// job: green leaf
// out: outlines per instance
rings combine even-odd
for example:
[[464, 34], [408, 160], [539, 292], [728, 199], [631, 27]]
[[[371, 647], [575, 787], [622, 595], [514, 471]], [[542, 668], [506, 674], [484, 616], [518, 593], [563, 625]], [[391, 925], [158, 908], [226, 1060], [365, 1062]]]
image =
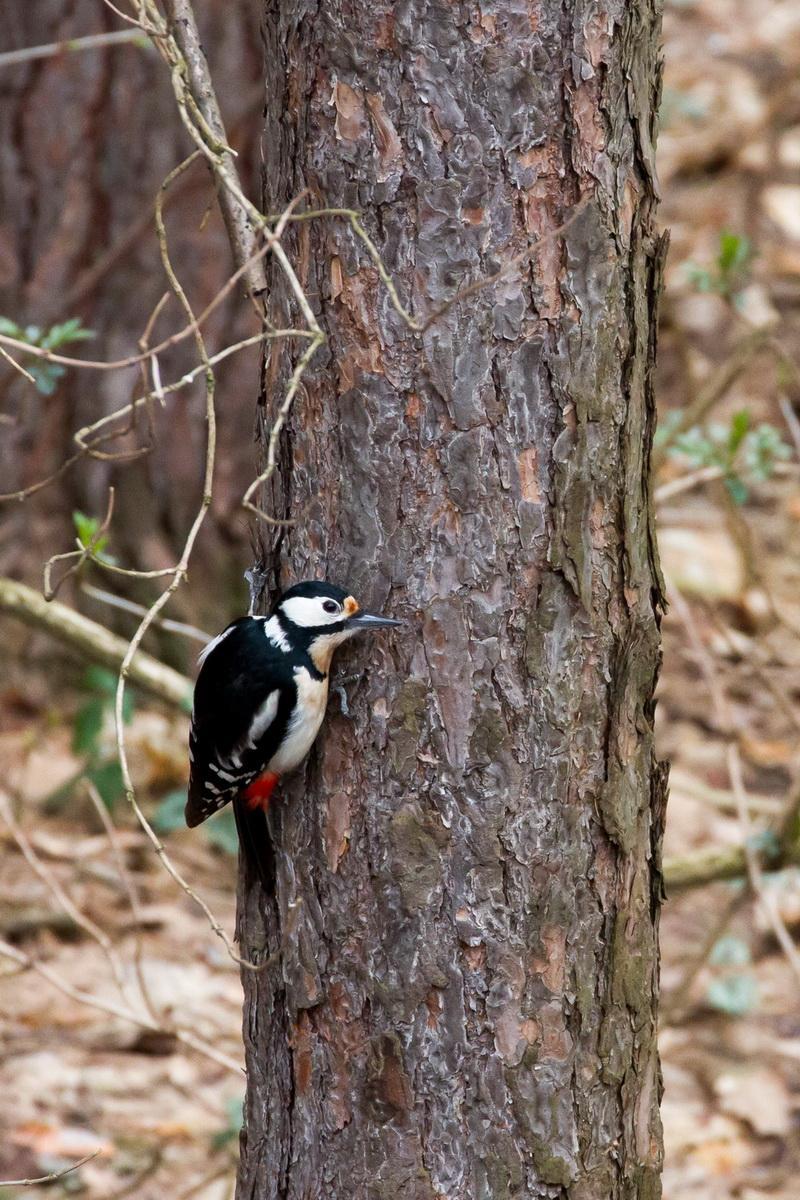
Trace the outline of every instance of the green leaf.
[[757, 983], [753, 975], [735, 974], [722, 979], [713, 980], [708, 987], [706, 997], [709, 1004], [714, 1008], [731, 1016], [743, 1016], [757, 1007], [759, 996]]
[[745, 236], [735, 234], [730, 231], [723, 231], [720, 235], [719, 251], [717, 262], [722, 276], [727, 277], [740, 270], [745, 266], [751, 256], [751, 243]]
[[80, 318], [74, 318], [53, 326], [41, 337], [39, 345], [46, 349], [54, 349], [72, 342], [91, 339], [95, 336], [94, 331], [83, 328]]
[[231, 807], [226, 807], [206, 821], [203, 827], [208, 841], [214, 846], [225, 853], [232, 855], [237, 855], [239, 844], [234, 815]]
[[748, 410], [739, 410], [733, 417], [731, 421], [730, 430], [728, 438], [728, 448], [731, 460], [741, 445], [749, 430], [750, 426], [750, 415]]
[[184, 826], [185, 822], [184, 811], [186, 800], [186, 792], [182, 789], [176, 789], [167, 794], [161, 801], [152, 817], [152, 824], [159, 833], [166, 834]]
[[104, 534], [99, 536], [100, 522], [98, 518], [89, 516], [78, 510], [74, 510], [72, 515], [78, 538], [82, 547], [86, 549], [91, 548], [93, 553], [100, 557], [104, 548], [108, 543], [108, 536]]
[[99, 526], [99, 522], [97, 518], [88, 516], [79, 510], [74, 510], [72, 515], [74, 524], [79, 540], [84, 547], [89, 545]]
[[10, 337], [14, 337], [18, 340], [25, 340], [24, 335], [24, 331], [13, 321], [5, 317], [0, 317], [0, 333]]
[[721, 231], [719, 238], [719, 248], [712, 268], [704, 267], [690, 261], [686, 263], [684, 268], [689, 281], [699, 292], [716, 293], [730, 300], [745, 280], [748, 266], [752, 258], [751, 242], [745, 237], [729, 231]]
[[33, 378], [37, 389], [41, 395], [52, 395], [55, 391], [57, 380], [65, 373], [64, 368], [56, 364], [41, 364], [27, 362], [26, 368]]
[[72, 744], [74, 753], [81, 755], [91, 755], [95, 753], [99, 737], [102, 729], [106, 704], [99, 697], [90, 700], [78, 710], [75, 719]]
[[106, 807], [112, 809], [124, 793], [124, 784], [121, 767], [118, 760], [114, 759], [101, 764], [87, 772], [87, 776], [95, 785]]

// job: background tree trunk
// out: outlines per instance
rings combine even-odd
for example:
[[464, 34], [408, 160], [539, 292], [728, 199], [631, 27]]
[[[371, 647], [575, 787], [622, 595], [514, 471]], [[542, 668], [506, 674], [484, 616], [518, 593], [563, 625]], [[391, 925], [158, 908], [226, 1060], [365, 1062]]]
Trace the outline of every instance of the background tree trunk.
[[[305, 515], [262, 549], [281, 582], [315, 575], [347, 583], [365, 603], [405, 617], [407, 628], [341, 655], [340, 670], [359, 672], [347, 718], [333, 698], [326, 731], [301, 778], [286, 786], [272, 819], [280, 849], [277, 905], [267, 904], [254, 881], [242, 881], [239, 918], [243, 952], [258, 957], [284, 943], [279, 966], [244, 978], [248, 1083], [238, 1199], [371, 1197], [468, 1200], [508, 1197], [651, 1198], [660, 1194], [659, 1070], [655, 1040], [660, 841], [665, 781], [652, 751], [660, 592], [648, 497], [648, 464], [654, 414], [650, 383], [662, 247], [653, 231], [653, 136], [659, 77], [656, 0], [467, 6], [414, 0], [399, 5], [333, 0], [318, 9], [274, 0], [266, 5], [265, 204], [273, 211], [306, 187], [312, 202], [359, 207], [406, 301], [422, 319], [465, 283], [490, 275], [533, 243], [531, 258], [416, 336], [396, 315], [363, 248], [341, 222], [302, 224], [294, 250], [329, 341], [308, 374], [285, 436], [272, 504], [279, 515]], [[263, 427], [268, 428], [291, 362], [285, 347], [265, 372]], [[293, 312], [278, 278], [270, 301], [276, 322]]]
[[[66, 348], [79, 356], [110, 359], [134, 352], [150, 312], [167, 287], [155, 234], [153, 205], [164, 177], [192, 148], [175, 107], [168, 74], [155, 49], [130, 44], [56, 55], [1, 69], [0, 121], [0, 314], [22, 324], [50, 325], [76, 316], [97, 333], [94, 342]], [[176, 394], [165, 410], [156, 409], [153, 450], [147, 457], [122, 464], [84, 460], [23, 505], [6, 503], [0, 512], [0, 572], [40, 585], [42, 561], [73, 544], [72, 510], [104, 515], [109, 484], [117, 488], [113, 551], [127, 567], [158, 569], [173, 563], [201, 497], [205, 446], [205, 400], [202, 386]], [[174, 611], [217, 629], [242, 602], [241, 570], [248, 552], [247, 527], [238, 504], [252, 471], [252, 383], [259, 363], [255, 350], [228, 359], [219, 370], [220, 448], [212, 514], [192, 562], [199, 580], [213, 573], [217, 586], [180, 590]], [[140, 387], [137, 371], [105, 374], [68, 371], [52, 396], [42, 397], [0, 361], [0, 492], [13, 491], [49, 476], [74, 451], [74, 430], [123, 405]], [[257, 195], [261, 60], [257, 7], [249, 0], [230, 0], [196, 5], [230, 137], [239, 154], [239, 168], [252, 194]], [[231, 253], [206, 168], [197, 163], [168, 196], [166, 217], [173, 259], [191, 298], [200, 311], [232, 273]], [[103, 3], [39, 0], [3, 6], [3, 49], [20, 49], [124, 28]], [[253, 332], [249, 309], [233, 294], [206, 325], [210, 347], [220, 349]], [[197, 361], [188, 341], [164, 355], [164, 380], [177, 378]], [[181, 316], [171, 301], [156, 332], [178, 330]], [[82, 602], [95, 618], [114, 624], [113, 612]], [[152, 587], [129, 591], [151, 597]], [[113, 448], [132, 449], [132, 438]]]

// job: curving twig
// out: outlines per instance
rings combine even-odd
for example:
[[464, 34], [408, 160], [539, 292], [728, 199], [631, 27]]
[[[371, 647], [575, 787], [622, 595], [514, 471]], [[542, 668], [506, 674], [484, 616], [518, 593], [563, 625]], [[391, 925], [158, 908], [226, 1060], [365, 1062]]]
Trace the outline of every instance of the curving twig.
[[203, 492], [199, 508], [186, 539], [180, 559], [172, 574], [171, 582], [146, 612], [129, 643], [120, 666], [115, 699], [115, 717], [117, 749], [126, 797], [137, 820], [167, 872], [183, 891], [203, 912], [212, 930], [222, 941], [230, 957], [244, 969], [262, 970], [266, 964], [256, 964], [239, 956], [230, 939], [209, 907], [177, 869], [138, 803], [130, 771], [125, 740], [124, 697], [129, 670], [145, 633], [185, 578], [192, 549], [211, 502], [216, 446], [215, 379], [203, 338], [184, 290], [176, 275], [169, 256], [166, 231], [163, 220], [162, 197], [169, 184], [187, 168], [192, 159], [187, 159], [170, 173], [160, 191], [156, 203], [156, 224], [163, 265], [171, 286], [195, 331], [196, 344], [205, 369], [206, 416], [208, 431]]

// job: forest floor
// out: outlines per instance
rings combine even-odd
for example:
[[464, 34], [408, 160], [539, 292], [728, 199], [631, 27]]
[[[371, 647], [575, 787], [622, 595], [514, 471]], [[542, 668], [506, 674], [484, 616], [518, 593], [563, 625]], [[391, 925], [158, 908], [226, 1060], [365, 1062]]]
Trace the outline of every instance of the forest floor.
[[[673, 763], [664, 858], [673, 865], [715, 847], [770, 845], [797, 800], [800, 777], [800, 384], [796, 366], [800, 312], [800, 10], [795, 0], [667, 0], [665, 16], [666, 68], [660, 152], [663, 224], [673, 231], [662, 320], [658, 387], [662, 433], [656, 484], [659, 536], [671, 607], [664, 623], [664, 662], [658, 710], [659, 751]], [[43, 677], [32, 677], [20, 666], [0, 692], [0, 782], [25, 801], [28, 859], [5, 819], [0, 819], [4, 871], [0, 883], [0, 936], [55, 974], [58, 983], [6, 962], [0, 970], [0, 1128], [11, 1131], [0, 1148], [0, 1179], [42, 1176], [98, 1149], [97, 1156], [48, 1192], [78, 1191], [89, 1199], [225, 1200], [232, 1195], [241, 1096], [240, 988], [237, 969], [195, 905], [172, 883], [121, 805], [113, 813], [119, 830], [110, 838], [88, 796], [87, 777], [106, 793], [116, 789], [107, 677], [97, 671], [84, 678], [67, 724]], [[800, 1175], [800, 962], [800, 872], [792, 867], [754, 880], [738, 879], [671, 891], [662, 918], [662, 1030], [666, 1200], [796, 1200]], [[227, 930], [233, 929], [235, 876], [230, 827], [221, 820], [208, 838], [179, 829], [186, 722], [138, 700], [128, 731], [135, 779], [178, 867], [191, 879]], [[78, 927], [52, 885], [56, 883], [108, 939]], [[691, 405], [695, 432], [680, 439], [671, 422]], [[11, 1189], [3, 1197], [45, 1195], [45, 1189]], [[125, 879], [116, 866], [115, 851], [129, 864]]]

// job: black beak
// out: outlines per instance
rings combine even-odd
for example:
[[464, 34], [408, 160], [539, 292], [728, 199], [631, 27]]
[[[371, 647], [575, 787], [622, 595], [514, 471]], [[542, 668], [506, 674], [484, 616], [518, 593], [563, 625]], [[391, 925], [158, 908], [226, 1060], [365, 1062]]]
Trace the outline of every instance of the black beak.
[[390, 618], [366, 612], [359, 612], [348, 619], [347, 624], [349, 628], [363, 629], [368, 630], [383, 627], [397, 627], [403, 625], [400, 621]]

